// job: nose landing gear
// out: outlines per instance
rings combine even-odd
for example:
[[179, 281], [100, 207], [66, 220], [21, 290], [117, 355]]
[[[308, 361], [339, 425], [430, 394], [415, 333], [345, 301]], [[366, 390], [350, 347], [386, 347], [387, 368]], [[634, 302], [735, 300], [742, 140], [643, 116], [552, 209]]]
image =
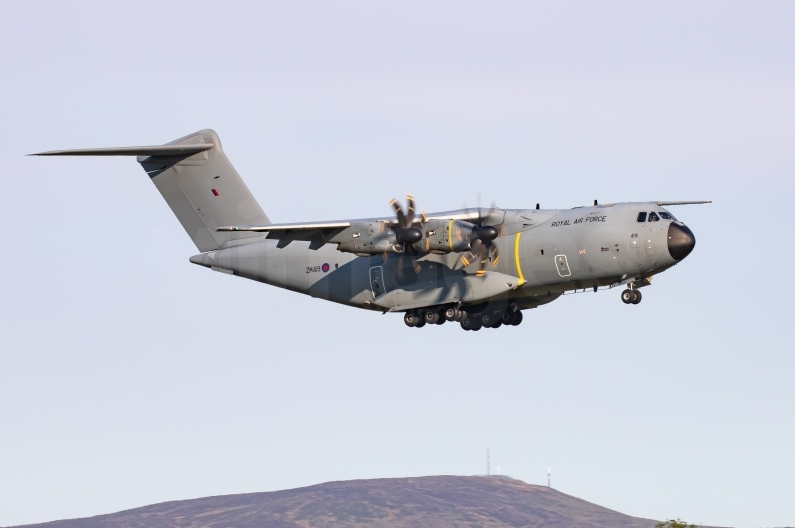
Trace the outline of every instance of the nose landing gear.
[[639, 304], [642, 299], [642, 293], [638, 290], [631, 289], [627, 289], [622, 292], [621, 296], [621, 300], [626, 304]]

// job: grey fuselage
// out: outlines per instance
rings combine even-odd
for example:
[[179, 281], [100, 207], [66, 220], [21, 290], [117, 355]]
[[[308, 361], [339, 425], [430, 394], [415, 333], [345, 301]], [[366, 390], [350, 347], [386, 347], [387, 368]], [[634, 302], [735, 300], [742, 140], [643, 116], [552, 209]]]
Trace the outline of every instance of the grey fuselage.
[[[276, 240], [260, 236], [233, 241], [221, 248], [192, 257], [190, 262], [315, 297], [359, 308], [382, 311], [398, 311], [456, 303], [460, 306], [515, 306], [516, 309], [532, 308], [555, 299], [564, 292], [587, 288], [610, 287], [628, 283], [647, 284], [650, 277], [675, 265], [684, 257], [674, 258], [669, 250], [671, 230], [687, 229], [663, 208], [653, 203], [619, 203], [560, 210], [493, 210], [485, 222], [500, 229], [500, 235], [494, 242], [498, 247], [500, 258], [482, 277], [476, 275], [474, 266], [464, 267], [460, 253], [421, 254], [416, 258], [420, 266], [418, 273], [397, 255], [357, 256], [339, 251], [335, 244], [326, 244], [312, 250], [308, 241], [295, 240], [281, 247]], [[641, 212], [655, 212], [659, 220], [638, 222]]]

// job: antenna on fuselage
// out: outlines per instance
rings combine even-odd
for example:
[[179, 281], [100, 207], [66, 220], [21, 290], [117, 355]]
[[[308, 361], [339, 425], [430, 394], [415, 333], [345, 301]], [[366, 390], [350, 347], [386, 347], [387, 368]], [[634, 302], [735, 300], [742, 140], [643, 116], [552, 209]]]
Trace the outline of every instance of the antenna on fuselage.
[[538, 202], [536, 205], [536, 210], [539, 210], [540, 209], [540, 205]]
[[597, 206], [598, 204], [598, 202], [595, 198], [594, 202], [594, 206]]

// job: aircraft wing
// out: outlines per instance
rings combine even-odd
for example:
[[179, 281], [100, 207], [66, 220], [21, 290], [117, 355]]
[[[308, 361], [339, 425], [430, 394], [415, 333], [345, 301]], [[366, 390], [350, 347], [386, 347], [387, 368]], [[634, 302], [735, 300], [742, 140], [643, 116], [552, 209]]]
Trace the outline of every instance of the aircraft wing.
[[352, 222], [347, 221], [345, 222], [323, 222], [309, 223], [287, 224], [274, 224], [255, 226], [226, 226], [216, 228], [216, 231], [222, 231], [226, 232], [233, 231], [260, 232], [285, 231], [318, 231], [331, 230], [350, 227]]
[[683, 205], [694, 204], [708, 204], [713, 202], [710, 199], [705, 201], [656, 201], [652, 202], [659, 206]]

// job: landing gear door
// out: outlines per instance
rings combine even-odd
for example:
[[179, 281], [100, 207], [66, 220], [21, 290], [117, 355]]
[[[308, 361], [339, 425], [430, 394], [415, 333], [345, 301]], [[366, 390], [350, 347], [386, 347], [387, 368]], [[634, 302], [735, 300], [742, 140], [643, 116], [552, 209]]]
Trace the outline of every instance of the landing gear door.
[[386, 290], [383, 278], [383, 269], [381, 266], [371, 267], [369, 272], [370, 276], [370, 281], [371, 287], [373, 294], [374, 299], [379, 297], [385, 293], [386, 293]]
[[556, 267], [558, 274], [562, 277], [566, 277], [571, 275], [571, 273], [567, 259], [566, 255], [563, 254], [555, 256], [555, 261]]

